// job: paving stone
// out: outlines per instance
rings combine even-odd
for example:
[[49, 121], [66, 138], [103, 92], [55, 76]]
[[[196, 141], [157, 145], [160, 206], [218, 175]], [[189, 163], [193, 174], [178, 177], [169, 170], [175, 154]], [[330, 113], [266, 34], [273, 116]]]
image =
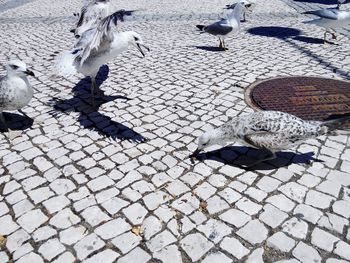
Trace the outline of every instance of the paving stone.
[[54, 216], [49, 221], [51, 225], [56, 227], [57, 228], [64, 229], [69, 227], [75, 224], [80, 222], [81, 220], [78, 216], [73, 213], [70, 209], [67, 208], [59, 212]]
[[7, 237], [6, 244], [7, 249], [11, 252], [11, 253], [15, 251], [20, 247], [21, 247], [23, 243], [27, 241], [30, 237], [27, 232], [26, 232], [22, 229], [20, 229], [18, 230]]
[[120, 255], [116, 252], [110, 249], [107, 249], [95, 255], [84, 261], [86, 263], [92, 263], [99, 262], [110, 263], [115, 262], [115, 261], [119, 256]]
[[290, 182], [278, 188], [281, 193], [282, 193], [291, 199], [299, 203], [302, 203], [307, 191], [307, 189], [306, 187], [301, 185], [294, 182]]
[[70, 204], [70, 203], [69, 199], [64, 196], [56, 196], [44, 202], [43, 203], [43, 204], [45, 207], [51, 214], [61, 210], [65, 207]]
[[320, 248], [329, 252], [332, 252], [334, 247], [334, 245], [339, 239], [336, 237], [330, 234], [329, 233], [318, 228], [315, 228], [312, 233], [311, 238], [311, 243], [316, 246]]
[[240, 259], [244, 257], [245, 255], [249, 254], [250, 251], [244, 246], [238, 240], [234, 238], [227, 237], [221, 242], [220, 246], [221, 248], [229, 253], [235, 257], [235, 258]]
[[321, 262], [321, 257], [317, 251], [318, 250], [316, 250], [310, 246], [309, 246], [302, 242], [299, 242], [292, 252], [293, 256], [296, 257], [299, 261], [304, 263], [309, 262]]
[[235, 209], [231, 209], [227, 211], [219, 216], [221, 220], [233, 225], [238, 228], [242, 227], [244, 225], [249, 221], [251, 220], [251, 217], [245, 213], [239, 210]]
[[132, 224], [137, 225], [141, 224], [143, 221], [148, 212], [143, 206], [137, 203], [123, 209], [123, 212], [127, 218], [131, 221]]
[[143, 233], [145, 239], [148, 240], [162, 229], [162, 224], [160, 220], [154, 216], [148, 216], [143, 222], [141, 226], [141, 229]]
[[230, 234], [231, 233], [231, 229], [223, 223], [217, 220], [211, 219], [204, 224], [197, 227], [198, 228], [196, 229], [205, 234], [205, 235], [208, 239], [216, 244], [222, 240], [225, 236]]
[[170, 245], [172, 246], [168, 246], [159, 251], [158, 251], [153, 254], [154, 258], [161, 260], [162, 262], [177, 263], [183, 263], [181, 254], [176, 245]]
[[33, 232], [32, 236], [34, 240], [35, 241], [37, 242], [49, 239], [51, 237], [57, 234], [57, 231], [51, 227], [49, 226], [44, 226], [40, 228]]
[[155, 252], [160, 250], [172, 243], [174, 243], [177, 239], [168, 231], [166, 230], [156, 235], [146, 243], [147, 247], [151, 250], [149, 251]]
[[65, 247], [60, 243], [58, 239], [49, 239], [51, 240], [47, 240], [44, 244], [39, 247], [39, 253], [43, 255], [44, 258], [50, 261], [52, 259], [64, 251], [65, 251]]
[[268, 232], [267, 228], [258, 220], [252, 220], [238, 231], [237, 230], [237, 235], [238, 235], [247, 241], [252, 244], [258, 244], [260, 243], [267, 238]]
[[[20, 227], [13, 221], [11, 216], [10, 215], [6, 215], [2, 217], [0, 217], [0, 234], [3, 235], [8, 235], [12, 233]], [[21, 226], [21, 223], [20, 224]]]
[[288, 215], [280, 210], [271, 205], [268, 204], [264, 206], [264, 210], [263, 213], [260, 214], [259, 219], [270, 227], [275, 228], [281, 224], [287, 217], [288, 219]]
[[141, 249], [142, 248], [137, 247], [129, 253], [123, 257], [119, 259], [118, 259], [117, 263], [126, 263], [130, 262], [139, 263], [144, 263], [148, 262], [151, 258], [151, 257], [148, 253]]
[[342, 241], [336, 243], [334, 251], [335, 254], [341, 256], [339, 257], [343, 258], [347, 260], [350, 260], [350, 245]]
[[334, 202], [332, 206], [333, 211], [338, 214], [346, 218], [350, 218], [350, 201], [340, 200], [335, 202]]
[[112, 242], [120, 251], [125, 254], [134, 248], [139, 245], [142, 239], [140, 236], [138, 236], [131, 232], [127, 232], [113, 239]]
[[256, 203], [252, 201], [247, 198], [242, 198], [236, 203], [236, 207], [240, 209], [246, 213], [250, 215], [254, 215], [258, 213], [262, 208], [262, 206], [261, 205]]
[[281, 194], [277, 195], [275, 195], [270, 197], [266, 199], [266, 202], [270, 203], [275, 206], [281, 210], [286, 212], [290, 212], [295, 206], [295, 203], [283, 195]]
[[115, 237], [131, 229], [131, 227], [124, 219], [118, 218], [119, 219], [112, 220], [100, 226], [95, 229], [95, 233], [104, 239], [110, 239]]
[[76, 226], [73, 226], [60, 232], [59, 234], [59, 238], [61, 242], [67, 245], [73, 245], [79, 241], [87, 235], [87, 229], [83, 226], [78, 226], [80, 225]]
[[331, 202], [334, 200], [335, 200], [335, 198], [325, 194], [318, 192], [319, 191], [310, 190], [307, 195], [306, 197], [305, 204], [307, 204], [317, 208], [324, 209], [329, 207]]
[[292, 238], [290, 238], [282, 232], [278, 232], [276, 233], [267, 239], [267, 244], [268, 246], [281, 251], [284, 252], [289, 252], [292, 250], [296, 243]]
[[32, 252], [31, 252], [30, 253], [20, 258], [17, 262], [18, 263], [27, 263], [31, 262], [40, 263], [45, 261], [37, 254]]
[[312, 223], [315, 224], [316, 224], [323, 214], [321, 211], [308, 205], [300, 204], [294, 210], [293, 214], [297, 217]]
[[76, 251], [77, 257], [79, 260], [83, 260], [84, 259], [95, 251], [103, 247], [106, 244], [95, 234], [93, 233], [89, 235], [80, 240], [79, 242], [74, 245], [74, 250]]
[[197, 234], [192, 234], [188, 235], [183, 239], [180, 242], [182, 248], [191, 259], [192, 261], [196, 261], [198, 260], [210, 250], [213, 246], [213, 244], [206, 239], [202, 234], [196, 233]]
[[343, 230], [345, 226], [349, 224], [349, 221], [346, 219], [337, 215], [329, 213], [326, 213], [325, 215], [321, 217], [317, 224], [321, 227], [324, 227], [330, 230], [335, 231], [341, 234], [343, 233]]
[[250, 257], [248, 257], [246, 262], [249, 263], [262, 263], [264, 262], [263, 257], [264, 250], [263, 248], [259, 248], [255, 250], [248, 256]]
[[84, 210], [81, 214], [88, 223], [92, 226], [96, 226], [103, 222], [110, 220], [110, 217], [102, 211], [99, 207], [95, 206], [93, 206]]
[[29, 233], [31, 233], [37, 228], [43, 224], [48, 220], [48, 218], [41, 210], [37, 209], [36, 210], [32, 210], [21, 216], [17, 221], [21, 227]]
[[308, 224], [305, 222], [297, 218], [293, 217], [282, 225], [282, 229], [284, 232], [289, 234], [296, 238], [301, 239], [305, 239], [308, 229]]

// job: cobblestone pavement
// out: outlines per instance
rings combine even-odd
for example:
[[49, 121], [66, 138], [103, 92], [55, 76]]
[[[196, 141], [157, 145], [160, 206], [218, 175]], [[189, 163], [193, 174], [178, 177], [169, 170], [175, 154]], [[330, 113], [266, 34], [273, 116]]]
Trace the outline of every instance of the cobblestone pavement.
[[30, 79], [36, 91], [34, 98], [24, 110], [30, 118], [26, 118], [16, 113], [7, 113], [12, 128], [24, 128], [23, 135], [10, 143], [1, 132], [0, 137], [0, 262], [131, 262], [135, 263], [152, 262], [221, 262], [328, 262], [350, 262], [350, 154], [349, 137], [346, 133], [307, 141], [294, 152], [280, 153], [278, 159], [259, 166], [253, 171], [246, 171], [234, 166], [237, 157], [257, 155], [256, 151], [243, 147], [227, 147], [220, 151], [212, 147], [201, 162], [191, 163], [187, 156], [196, 148], [196, 138], [209, 128], [218, 126], [233, 116], [253, 111], [244, 103], [244, 88], [256, 80], [277, 76], [310, 75], [350, 80], [350, 44], [348, 37], [340, 36], [335, 45], [322, 46], [323, 31], [319, 27], [302, 24], [308, 18], [298, 12], [312, 4], [298, 3], [299, 10], [291, 0], [277, 0], [261, 1], [245, 23], [240, 34], [227, 39], [229, 52], [216, 52], [217, 38], [196, 32], [195, 24], [213, 21], [223, 15], [224, 0], [156, 1], [158, 0], [117, 2], [115, 8], [140, 9], [135, 17], [121, 25], [121, 30], [132, 29], [142, 34], [151, 51], [144, 59], [132, 48], [100, 71], [99, 81], [106, 96], [97, 100], [99, 106], [96, 112], [89, 107], [89, 81], [78, 76], [68, 80], [55, 81], [48, 77], [54, 57], [57, 53], [70, 47], [74, 40], [69, 30], [74, 20], [72, 13], [79, 10], [79, 0], [64, 0], [60, 1], [32, 0], [11, 1], [1, 0], [0, 4], [1, 64], [15, 54], [34, 69], [38, 79]]

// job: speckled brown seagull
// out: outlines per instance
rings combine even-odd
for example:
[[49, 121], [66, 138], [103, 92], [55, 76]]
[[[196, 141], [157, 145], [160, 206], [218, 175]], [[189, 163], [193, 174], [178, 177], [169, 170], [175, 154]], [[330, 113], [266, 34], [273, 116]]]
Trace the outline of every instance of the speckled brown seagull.
[[275, 111], [261, 111], [236, 117], [227, 123], [216, 129], [210, 130], [199, 137], [197, 150], [190, 156], [192, 158], [197, 157], [198, 154], [207, 147], [213, 145], [218, 144], [222, 145], [228, 142], [238, 141], [244, 145], [259, 149], [265, 150], [268, 154], [266, 157], [251, 164], [252, 166], [264, 161], [271, 160], [276, 158], [276, 152], [283, 150], [287, 150], [294, 147], [308, 139], [314, 138], [323, 135], [336, 135], [335, 130], [339, 129], [344, 122], [350, 120], [350, 116], [346, 116], [341, 118], [327, 121], [307, 121], [287, 113]]

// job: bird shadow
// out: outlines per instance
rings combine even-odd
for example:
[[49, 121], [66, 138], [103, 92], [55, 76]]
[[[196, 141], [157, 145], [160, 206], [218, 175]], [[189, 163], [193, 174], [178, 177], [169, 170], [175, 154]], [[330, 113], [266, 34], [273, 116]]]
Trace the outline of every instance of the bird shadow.
[[227, 165], [238, 167], [247, 170], [251, 171], [258, 170], [270, 170], [278, 168], [286, 167], [292, 164], [310, 164], [311, 161], [324, 162], [313, 157], [314, 153], [310, 152], [303, 154], [296, 153], [290, 152], [278, 152], [276, 159], [263, 162], [253, 165], [255, 162], [261, 158], [263, 151], [248, 147], [242, 146], [228, 146], [220, 149], [198, 154], [199, 155], [195, 158], [200, 161], [209, 160], [214, 160], [223, 163]]
[[[9, 129], [14, 130], [25, 130], [32, 127], [33, 123], [33, 119], [27, 116], [14, 113], [12, 113], [4, 112], [3, 114], [6, 121], [6, 123]], [[0, 132], [6, 132], [6, 129], [3, 123], [0, 120]]]
[[[319, 38], [310, 37], [302, 36], [296, 36], [291, 39], [306, 43], [311, 44], [324, 44], [324, 40]], [[326, 43], [332, 45], [338, 45], [340, 44], [336, 43], [326, 40]]]
[[91, 93], [90, 95], [91, 80], [87, 77], [78, 82], [72, 90], [74, 97], [67, 100], [55, 98], [51, 99], [50, 104], [54, 107], [50, 114], [55, 117], [60, 116], [65, 113], [75, 112], [79, 112], [78, 123], [86, 129], [98, 132], [101, 135], [114, 140], [126, 140], [137, 143], [146, 141], [146, 138], [141, 135], [130, 128], [120, 123], [113, 120], [109, 117], [99, 112], [99, 107], [104, 104], [118, 99], [129, 100], [126, 96], [105, 96], [99, 88], [104, 81], [108, 78], [109, 70], [108, 66], [105, 65], [100, 68], [96, 78], [96, 82], [100, 95], [95, 95], [95, 107], [92, 107], [91, 102]]
[[269, 37], [281, 38], [282, 39], [299, 36], [302, 32], [300, 30], [293, 28], [288, 27], [270, 26], [261, 26], [257, 27], [254, 27], [247, 30], [248, 33], [254, 35]]
[[[332, 5], [337, 5], [338, 1], [336, 0], [294, 0], [294, 2], [298, 2], [313, 3], [317, 4]], [[350, 0], [346, 0], [343, 4], [350, 3]]]
[[223, 48], [211, 46], [192, 46], [194, 47], [201, 50], [213, 52], [222, 52], [226, 50]]

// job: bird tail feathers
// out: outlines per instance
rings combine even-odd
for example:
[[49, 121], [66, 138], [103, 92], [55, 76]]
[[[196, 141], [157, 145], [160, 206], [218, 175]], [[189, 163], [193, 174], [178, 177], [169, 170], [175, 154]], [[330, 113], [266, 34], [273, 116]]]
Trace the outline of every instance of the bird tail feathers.
[[204, 31], [205, 27], [204, 25], [196, 25], [196, 26], [200, 31]]
[[77, 70], [75, 64], [75, 60], [77, 56], [77, 54], [73, 52], [69, 51], [65, 51], [63, 52], [57, 56], [56, 60], [55, 60], [51, 76], [54, 77], [62, 77], [66, 78], [71, 76], [77, 73]]

